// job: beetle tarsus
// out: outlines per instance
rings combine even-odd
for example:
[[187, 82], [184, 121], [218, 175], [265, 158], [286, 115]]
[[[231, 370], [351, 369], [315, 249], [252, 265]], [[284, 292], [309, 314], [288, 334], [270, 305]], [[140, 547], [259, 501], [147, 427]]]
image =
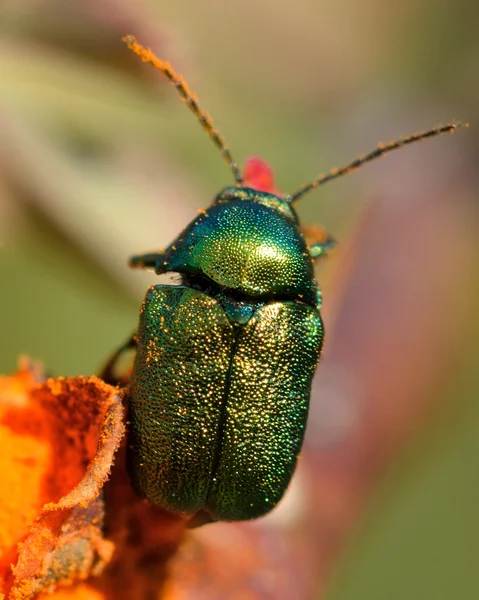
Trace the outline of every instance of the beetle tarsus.
[[102, 380], [111, 385], [125, 385], [127, 382], [124, 377], [119, 377], [115, 372], [117, 365], [124, 353], [132, 349], [137, 349], [137, 338], [135, 332], [123, 345], [118, 348], [108, 361], [99, 375]]
[[161, 252], [153, 252], [140, 255], [131, 256], [129, 260], [129, 265], [131, 268], [154, 269], [158, 274], [161, 270], [161, 266], [164, 260], [165, 253]]
[[332, 236], [328, 236], [326, 240], [324, 241], [312, 244], [309, 251], [312, 260], [316, 260], [320, 258], [323, 258], [330, 254], [338, 245], [336, 240]]

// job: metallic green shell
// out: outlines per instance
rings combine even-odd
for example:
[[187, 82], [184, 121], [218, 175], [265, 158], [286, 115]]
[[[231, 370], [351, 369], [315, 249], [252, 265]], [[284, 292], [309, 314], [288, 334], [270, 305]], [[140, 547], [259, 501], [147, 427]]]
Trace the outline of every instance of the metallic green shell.
[[323, 341], [323, 328], [319, 311], [301, 303], [272, 301], [257, 309], [246, 325], [232, 325], [217, 300], [199, 291], [186, 287], [155, 286], [149, 290], [142, 308], [138, 333], [138, 352], [131, 384], [129, 450], [129, 472], [137, 492], [162, 508], [191, 514], [208, 513], [210, 520], [243, 520], [257, 517], [269, 512], [284, 494], [294, 470], [303, 440], [307, 417], [311, 383]]
[[323, 327], [319, 312], [308, 306], [291, 302], [274, 302], [261, 307], [240, 332], [232, 359], [230, 382], [226, 404], [220, 454], [213, 484], [208, 498], [207, 507], [218, 519], [235, 520], [258, 517], [270, 511], [281, 499], [291, 479], [303, 441], [308, 414], [311, 383], [315, 371], [323, 341]]
[[273, 195], [255, 192], [260, 199], [254, 202], [240, 196], [241, 189], [237, 196], [221, 203], [221, 195], [211, 207], [198, 216], [166, 251], [164, 260], [157, 271], [200, 274], [227, 291], [239, 293], [250, 298], [277, 297], [284, 299], [298, 299], [312, 305], [316, 303], [317, 286], [315, 282], [312, 263], [306, 243], [295, 221], [285, 211], [274, 207], [282, 203]]
[[211, 475], [218, 447], [218, 433], [222, 417], [222, 406], [228, 375], [233, 343], [233, 327], [216, 300], [191, 288], [160, 286], [149, 289], [142, 306], [137, 336], [138, 346], [130, 387], [128, 470], [134, 487], [139, 495], [146, 497], [154, 504], [173, 511], [195, 513], [204, 507], [209, 491]]

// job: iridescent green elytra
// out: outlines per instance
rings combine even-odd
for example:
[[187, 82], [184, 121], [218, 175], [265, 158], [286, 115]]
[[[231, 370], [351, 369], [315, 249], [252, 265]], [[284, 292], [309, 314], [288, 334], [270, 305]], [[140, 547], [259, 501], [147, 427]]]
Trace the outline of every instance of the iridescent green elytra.
[[308, 245], [300, 229], [293, 204], [308, 191], [389, 151], [424, 138], [456, 129], [454, 123], [380, 146], [364, 157], [319, 177], [292, 195], [280, 196], [274, 189], [269, 169], [258, 159], [251, 160], [242, 174], [208, 115], [202, 111], [182, 78], [129, 35], [124, 41], [146, 62], [150, 62], [168, 77], [223, 154], [237, 182], [221, 192], [206, 211], [202, 211], [166, 250], [132, 257], [131, 266], [154, 269], [156, 273], [178, 273], [182, 284], [151, 286], [142, 306], [137, 334], [113, 357], [104, 373], [107, 378], [124, 347], [135, 346], [136, 356], [129, 387], [128, 471], [136, 492], [161, 508], [189, 516], [193, 525], [218, 520], [245, 520], [265, 515], [281, 500], [293, 474], [302, 445], [307, 419], [311, 384], [323, 343], [324, 332], [320, 313], [321, 295], [314, 276], [313, 261], [323, 256], [335, 245], [330, 237]]

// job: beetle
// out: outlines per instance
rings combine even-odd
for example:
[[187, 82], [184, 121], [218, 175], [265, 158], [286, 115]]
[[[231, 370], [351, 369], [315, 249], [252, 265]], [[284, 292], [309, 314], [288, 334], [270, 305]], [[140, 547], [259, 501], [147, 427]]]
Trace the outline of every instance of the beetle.
[[235, 184], [222, 190], [214, 199], [165, 250], [131, 257], [130, 266], [154, 270], [157, 274], [176, 273], [181, 277], [181, 285], [157, 285], [150, 287], [142, 305], [137, 333], [110, 359], [103, 376], [108, 380], [119, 357], [129, 347], [137, 350], [129, 386], [127, 469], [135, 491], [158, 507], [189, 517], [191, 526], [219, 520], [227, 521], [248, 520], [267, 514], [281, 500], [292, 477], [303, 442], [312, 380], [323, 347], [324, 329], [320, 313], [322, 296], [314, 275], [314, 264], [336, 245], [330, 236], [308, 244], [301, 230], [294, 205], [306, 193], [328, 181], [333, 180], [390, 151], [425, 138], [456, 130], [458, 123], [445, 125], [386, 144], [345, 166], [318, 177], [291, 195], [282, 195], [274, 190], [270, 170], [258, 159], [249, 160], [243, 175], [209, 116], [202, 111], [183, 78], [130, 35], [123, 40], [144, 61], [156, 67], [170, 80], [220, 151], [234, 176]]

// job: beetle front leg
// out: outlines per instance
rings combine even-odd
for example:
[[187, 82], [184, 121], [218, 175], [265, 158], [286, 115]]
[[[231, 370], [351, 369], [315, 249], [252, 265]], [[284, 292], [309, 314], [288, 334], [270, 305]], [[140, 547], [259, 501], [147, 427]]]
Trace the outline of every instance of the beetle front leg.
[[133, 334], [111, 357], [102, 370], [99, 376], [102, 379], [107, 383], [113, 385], [124, 385], [128, 382], [126, 379], [115, 375], [115, 369], [123, 354], [129, 350], [137, 348], [137, 339], [136, 334]]
[[322, 258], [328, 255], [337, 245], [336, 240], [332, 237], [328, 235], [327, 239], [321, 242], [318, 242], [311, 245], [309, 251], [311, 257], [313, 261], [319, 258]]
[[[324, 241], [313, 243], [309, 248], [309, 252], [312, 260], [314, 261], [318, 259], [326, 257], [337, 245], [336, 240], [332, 237], [328, 235]], [[317, 285], [316, 292], [316, 306], [319, 311], [322, 306], [322, 294], [321, 289]]]
[[158, 274], [164, 271], [162, 269], [164, 260], [166, 253], [162, 251], [158, 251], [160, 252], [155, 252], [132, 256], [129, 260], [129, 267], [135, 268], [154, 269], [157, 274]]

